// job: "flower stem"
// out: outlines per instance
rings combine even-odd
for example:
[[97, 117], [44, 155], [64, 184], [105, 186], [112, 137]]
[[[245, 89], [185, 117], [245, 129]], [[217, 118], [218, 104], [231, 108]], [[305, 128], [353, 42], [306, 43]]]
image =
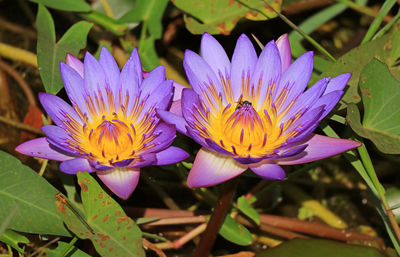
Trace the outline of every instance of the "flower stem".
[[238, 182], [238, 178], [235, 178], [224, 183], [223, 187], [213, 212], [211, 216], [206, 229], [192, 257], [204, 257], [208, 256], [210, 252], [216, 238], [218, 232], [220, 228], [231, 205], [230, 205], [232, 198], [235, 193]]

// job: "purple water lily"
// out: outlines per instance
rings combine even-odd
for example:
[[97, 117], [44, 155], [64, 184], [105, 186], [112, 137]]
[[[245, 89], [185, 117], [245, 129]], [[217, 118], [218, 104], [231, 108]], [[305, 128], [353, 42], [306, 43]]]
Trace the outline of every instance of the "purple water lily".
[[249, 168], [264, 179], [283, 179], [286, 175], [280, 165], [300, 164], [332, 156], [359, 146], [358, 142], [313, 134], [320, 121], [332, 110], [342, 96], [344, 87], [352, 74], [346, 73], [333, 78], [323, 78], [303, 93], [310, 79], [313, 68], [313, 53], [308, 51], [291, 64], [291, 51], [287, 35], [283, 35], [276, 41], [269, 42], [258, 57], [254, 48], [247, 36], [241, 35], [237, 42], [231, 62], [220, 44], [210, 35], [206, 33], [202, 36], [201, 47], [201, 57], [190, 50], [185, 51], [184, 67], [192, 89], [183, 89], [181, 103], [182, 117], [173, 113], [160, 110], [158, 115], [167, 123], [176, 125], [178, 131], [189, 136], [202, 146], [197, 155], [188, 177], [188, 186], [193, 187], [212, 186], [237, 176]]
[[61, 161], [60, 170], [68, 174], [75, 174], [79, 171], [96, 172], [98, 176], [115, 194], [124, 199], [129, 197], [137, 185], [140, 173], [140, 168], [149, 165], [165, 165], [180, 161], [188, 157], [187, 153], [179, 148], [170, 146], [176, 135], [175, 126], [164, 123], [156, 116], [156, 109], [165, 110], [170, 107], [173, 94], [173, 81], [165, 79], [165, 69], [161, 66], [157, 67], [143, 79], [141, 63], [136, 48], [132, 53], [121, 72], [114, 59], [106, 48], [102, 48], [98, 61], [91, 54], [86, 53], [83, 63], [71, 55], [67, 55], [66, 62], [60, 64], [61, 76], [72, 106], [56, 96], [48, 93], [40, 93], [39, 98], [42, 105], [55, 124], [41, 127], [47, 137], [39, 138], [23, 143], [17, 147], [16, 151], [28, 155], [52, 160]]

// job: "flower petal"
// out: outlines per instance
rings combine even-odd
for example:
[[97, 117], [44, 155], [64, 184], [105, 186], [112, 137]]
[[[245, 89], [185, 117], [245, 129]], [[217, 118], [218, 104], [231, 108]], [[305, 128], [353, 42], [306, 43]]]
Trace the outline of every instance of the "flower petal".
[[344, 139], [333, 138], [314, 134], [311, 135], [299, 144], [309, 144], [304, 151], [298, 154], [288, 158], [276, 159], [275, 162], [280, 165], [289, 165], [300, 164], [309, 162], [329, 157], [349, 150], [360, 146], [361, 144], [355, 141]]
[[72, 68], [65, 64], [61, 62], [60, 65], [60, 71], [64, 86], [67, 94], [70, 100], [73, 105], [77, 105], [84, 115], [84, 113], [89, 114], [87, 107], [85, 97], [87, 96], [87, 92], [85, 88], [85, 84], [83, 78]]
[[98, 171], [97, 174], [98, 176], [109, 189], [119, 197], [123, 199], [127, 199], [132, 193], [135, 189], [138, 183], [140, 175], [140, 169], [130, 168], [117, 168], [107, 171], [102, 171], [104, 172]]
[[[210, 92], [210, 88], [214, 88], [217, 92], [222, 94], [224, 97], [222, 86], [217, 76], [209, 65], [205, 60], [195, 53], [189, 50], [186, 50], [185, 53], [183, 64], [188, 79], [190, 84], [195, 92], [202, 98], [206, 98], [206, 93], [216, 107], [217, 105], [213, 96]], [[205, 101], [206, 105], [210, 105], [210, 102]]]
[[224, 49], [215, 38], [208, 33], [204, 33], [202, 37], [201, 44], [201, 55], [204, 60], [208, 63], [218, 78], [221, 74], [224, 78], [225, 77], [229, 76], [230, 70], [230, 62], [228, 57]]
[[46, 137], [41, 137], [43, 138], [37, 138], [23, 143], [19, 145], [15, 148], [15, 151], [25, 155], [51, 160], [62, 161], [73, 159], [74, 157], [60, 150], [49, 144]]
[[120, 87], [120, 71], [118, 66], [114, 58], [110, 52], [108, 51], [106, 47], [102, 47], [101, 51], [100, 52], [99, 62], [105, 72], [106, 84], [110, 89], [113, 95], [118, 95], [118, 94]]
[[189, 157], [190, 155], [186, 152], [180, 148], [172, 146], [170, 147], [157, 153], [156, 154], [156, 161], [153, 165], [166, 165], [176, 163], [181, 161]]
[[269, 89], [269, 85], [273, 85], [275, 83], [279, 83], [280, 78], [281, 74], [281, 61], [278, 49], [274, 41], [270, 41], [264, 48], [261, 53], [256, 65], [250, 84], [256, 86], [255, 92], [259, 92], [256, 98], [257, 106], [257, 110], [260, 108], [267, 94]]
[[163, 122], [160, 122], [154, 130], [152, 135], [156, 135], [154, 139], [145, 145], [154, 145], [143, 152], [137, 153], [140, 154], [152, 152], [157, 152], [163, 150], [168, 147], [172, 143], [176, 136], [176, 132], [175, 125], [168, 124]]
[[274, 102], [279, 97], [283, 90], [289, 90], [284, 103], [280, 110], [283, 111], [290, 103], [294, 99], [304, 91], [310, 79], [312, 73], [313, 67], [313, 52], [307, 52], [301, 56], [294, 62], [290, 65], [288, 69], [282, 74], [281, 80], [275, 92], [274, 97]]
[[173, 89], [172, 87], [173, 81], [169, 79], [159, 84], [157, 90], [152, 91], [151, 94], [144, 95], [141, 95], [141, 98], [140, 102], [144, 101], [145, 103], [140, 116], [139, 114], [139, 120], [144, 115], [148, 113], [150, 108], [162, 110], [165, 110], [170, 106], [173, 95]]
[[142, 158], [139, 160], [137, 160], [129, 165], [129, 167], [134, 168], [141, 168], [146, 166], [151, 165], [156, 161], [156, 154], [154, 153], [148, 153], [140, 156]]
[[[132, 53], [132, 54], [125, 64], [120, 74], [121, 91], [122, 97], [122, 103], [125, 103], [125, 98], [128, 94], [131, 100], [138, 95], [139, 89], [139, 85], [141, 84], [143, 75], [138, 73], [138, 69], [141, 69], [140, 65], [140, 61], [138, 57], [136, 47]], [[119, 97], [119, 93], [113, 97], [116, 103]]]
[[161, 119], [168, 124], [172, 124], [176, 126], [176, 130], [181, 133], [183, 134], [187, 134], [186, 129], [187, 124], [185, 120], [182, 116], [179, 116], [170, 112], [163, 110], [156, 110], [157, 112], [157, 114], [160, 118]]
[[232, 57], [231, 68], [230, 75], [231, 73], [231, 82], [234, 99], [238, 100], [241, 94], [242, 79], [247, 79], [247, 77], [251, 78], [257, 61], [257, 55], [255, 50], [250, 40], [246, 35], [242, 34], [237, 41], [235, 49]]
[[92, 172], [97, 171], [90, 165], [88, 160], [84, 158], [73, 158], [75, 159], [67, 160], [62, 162], [59, 167], [61, 172], [68, 174], [74, 175], [79, 171], [83, 172], [85, 171]]
[[[73, 108], [62, 99], [54, 95], [46, 93], [41, 92], [39, 95], [39, 99], [43, 107], [54, 123], [63, 128], [65, 128], [64, 122], [69, 122], [71, 118], [80, 124], [82, 123], [81, 119]], [[68, 119], [67, 115], [70, 117]]]
[[331, 79], [330, 80], [324, 93], [324, 95], [337, 90], [343, 90], [350, 78], [352, 74], [350, 73], [345, 73], [340, 75], [339, 75]]
[[170, 113], [180, 116], [181, 118], [183, 114], [182, 113], [181, 104], [181, 100], [175, 100], [177, 101], [173, 101], [169, 110], [169, 112], [172, 112]]
[[324, 106], [324, 111], [319, 119], [319, 121], [318, 122], [324, 118], [336, 105], [340, 99], [344, 92], [340, 90], [336, 90], [338, 91], [333, 91], [327, 94], [325, 94], [320, 98], [316, 101], [315, 106]]
[[82, 62], [79, 59], [68, 53], [66, 57], [66, 64], [72, 68], [83, 78], [84, 76], [84, 66]]
[[146, 76], [146, 77], [143, 81], [140, 87], [141, 93], [142, 95], [146, 95], [150, 94], [156, 90], [159, 90], [159, 85], [166, 80], [165, 75], [165, 67], [163, 66], [159, 66], [155, 68]]
[[264, 179], [273, 180], [283, 180], [285, 177], [285, 172], [280, 166], [269, 160], [265, 160], [263, 161], [258, 163], [250, 164], [249, 167], [256, 174]]
[[173, 101], [177, 101], [181, 99], [182, 91], [184, 88], [188, 88], [188, 87], [178, 83], [174, 81], [173, 85], [174, 87], [174, 94]]
[[285, 72], [290, 65], [291, 63], [291, 50], [290, 45], [287, 34], [284, 34], [277, 39], [276, 44], [278, 48], [280, 54], [281, 60], [282, 73]]
[[239, 163], [235, 161], [232, 157], [228, 157], [209, 150], [205, 148], [201, 148], [197, 154], [191, 170], [190, 171], [187, 182], [188, 186], [192, 188], [198, 187], [211, 186], [225, 181], [237, 176], [242, 173], [246, 170], [248, 166]]

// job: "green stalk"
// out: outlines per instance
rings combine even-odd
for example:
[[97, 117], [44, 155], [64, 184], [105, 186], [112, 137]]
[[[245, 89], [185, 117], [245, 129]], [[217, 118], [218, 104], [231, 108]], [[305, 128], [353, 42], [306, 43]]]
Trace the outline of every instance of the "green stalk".
[[73, 238], [66, 247], [61, 253], [58, 257], [64, 257], [68, 252], [74, 245], [78, 239], [77, 237], [73, 237]]

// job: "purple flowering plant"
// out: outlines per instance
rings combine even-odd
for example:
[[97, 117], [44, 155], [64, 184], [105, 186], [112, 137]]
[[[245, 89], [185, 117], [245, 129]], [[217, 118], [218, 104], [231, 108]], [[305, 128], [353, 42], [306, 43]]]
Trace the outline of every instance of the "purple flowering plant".
[[[12, 256], [121, 256], [168, 256], [172, 255], [202, 257], [211, 255], [226, 256], [270, 256], [293, 257], [284, 249], [296, 249], [298, 256], [386, 256], [392, 246], [400, 257], [400, 230], [396, 220], [400, 195], [396, 187], [396, 167], [385, 173], [400, 152], [400, 113], [398, 106], [400, 100], [398, 15], [392, 17], [399, 5], [398, 1], [385, 1], [377, 15], [370, 11], [370, 4], [356, 5], [341, 15], [340, 20], [333, 17], [330, 26], [318, 15], [343, 11], [346, 3], [296, 14], [297, 19], [324, 29], [314, 31], [315, 38], [324, 39], [323, 46], [290, 22], [292, 4], [284, 6], [281, 0], [153, 0], [121, 1], [74, 0], [64, 1], [0, 1], [0, 48], [0, 127], [0, 146], [10, 153], [0, 151], [0, 252]], [[8, 94], [7, 76], [13, 77], [30, 103], [21, 102], [17, 89], [18, 114], [25, 114], [24, 125], [5, 111], [3, 101], [11, 106], [13, 94]], [[345, 196], [343, 201], [360, 210], [356, 218], [343, 215], [332, 201], [338, 195]], [[16, 15], [11, 21], [8, 11], [29, 14], [37, 9], [36, 32], [20, 27], [32, 18]], [[294, 218], [301, 207], [309, 208], [321, 223], [315, 232], [316, 223]], [[69, 18], [54, 21], [48, 8], [61, 10]], [[322, 190], [329, 205], [321, 205], [312, 193]], [[351, 229], [348, 224], [368, 227], [369, 236]], [[340, 242], [331, 239], [373, 245], [373, 249]], [[385, 185], [380, 184], [375, 166], [385, 175]], [[236, 245], [227, 247], [225, 241], [216, 239], [218, 235]], [[257, 22], [267, 17], [276, 19], [271, 30], [271, 21]], [[287, 219], [281, 200], [291, 211]], [[285, 237], [311, 237], [307, 239], [285, 240]], [[50, 123], [43, 126], [43, 115], [48, 115]], [[269, 197], [272, 187], [280, 198]], [[377, 211], [372, 215], [364, 215], [364, 209]], [[18, 48], [27, 48], [36, 50], [36, 55]], [[383, 224], [376, 222], [376, 214], [381, 215]], [[368, 203], [359, 208], [360, 197]], [[360, 45], [341, 56], [346, 50], [355, 45]], [[16, 32], [18, 39], [7, 38]], [[314, 240], [313, 236], [332, 240]], [[307, 18], [311, 11], [318, 16]], [[284, 21], [294, 29], [290, 32]], [[40, 77], [43, 85], [36, 87]]]
[[323, 119], [336, 106], [351, 75], [346, 73], [333, 78], [324, 77], [305, 91], [313, 70], [313, 52], [307, 52], [292, 63], [290, 46], [286, 33], [276, 41], [269, 42], [263, 49], [259, 57], [248, 37], [242, 34], [238, 40], [231, 61], [220, 44], [210, 34], [204, 33], [201, 42], [201, 57], [190, 50], [186, 50], [183, 64], [192, 89], [183, 89], [181, 103], [181, 116], [164, 110], [158, 110], [159, 115], [168, 123], [176, 125], [177, 130], [193, 139], [203, 147], [198, 152], [188, 177], [188, 186], [194, 187], [212, 186], [237, 176], [249, 168], [263, 179], [282, 180], [286, 174], [280, 165], [296, 165], [317, 160], [341, 153], [360, 146], [359, 142], [350, 140], [333, 138], [312, 133]]
[[173, 81], [165, 78], [165, 70], [163, 66], [157, 67], [144, 78], [138, 53], [135, 48], [121, 72], [114, 59], [106, 48], [102, 48], [99, 60], [95, 59], [90, 53], [86, 53], [83, 63], [72, 55], [67, 55], [66, 62], [60, 64], [61, 74], [65, 88], [72, 106], [57, 96], [46, 93], [40, 93], [39, 98], [42, 105], [55, 124], [42, 127], [46, 137], [38, 138], [19, 145], [15, 150], [26, 155], [52, 160], [61, 161], [60, 171], [69, 174], [75, 174], [79, 171], [96, 172], [97, 176], [119, 197], [126, 199], [130, 196], [136, 187], [140, 176], [140, 168], [150, 165], [165, 165], [178, 162], [187, 158], [188, 154], [180, 148], [170, 146], [175, 137], [175, 126], [166, 124], [159, 119], [156, 114], [156, 109], [165, 110], [171, 105], [173, 93]]

